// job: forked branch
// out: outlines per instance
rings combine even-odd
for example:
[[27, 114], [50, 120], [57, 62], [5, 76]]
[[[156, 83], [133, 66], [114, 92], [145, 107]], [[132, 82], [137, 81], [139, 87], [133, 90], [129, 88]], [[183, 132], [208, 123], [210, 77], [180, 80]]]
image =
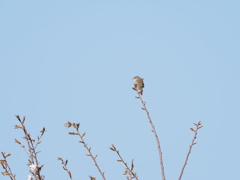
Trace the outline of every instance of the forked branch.
[[31, 171], [30, 171], [34, 177], [36, 179], [40, 180], [44, 180], [45, 177], [42, 175], [40, 173], [43, 166], [42, 164], [40, 167], [39, 163], [40, 164], [38, 160], [37, 155], [40, 151], [38, 151], [36, 150], [37, 146], [41, 143], [41, 138], [44, 134], [46, 130], [44, 128], [39, 132], [41, 133], [39, 137], [38, 135], [38, 139], [36, 143], [35, 139], [32, 139], [32, 138], [26, 127], [24, 123], [26, 118], [24, 116], [22, 120], [17, 114], [16, 117], [20, 123], [22, 125], [15, 125], [15, 129], [22, 129], [24, 134], [23, 140], [24, 139], [27, 141], [28, 149], [19, 141], [16, 139], [15, 138], [15, 143], [19, 144], [24, 150], [27, 154], [29, 158], [29, 160], [28, 158], [29, 163], [28, 165]]

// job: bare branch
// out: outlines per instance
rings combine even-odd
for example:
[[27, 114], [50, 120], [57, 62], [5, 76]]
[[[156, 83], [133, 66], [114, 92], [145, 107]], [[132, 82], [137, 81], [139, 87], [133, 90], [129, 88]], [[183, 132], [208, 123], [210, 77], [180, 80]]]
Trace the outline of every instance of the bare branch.
[[154, 126], [150, 116], [149, 111], [148, 111], [146, 106], [146, 102], [144, 102], [142, 98], [141, 93], [137, 91], [137, 92], [139, 96], [135, 98], [141, 99], [140, 100], [143, 106], [142, 109], [145, 110], [146, 113], [150, 124], [152, 128], [152, 132], [153, 132], [157, 143], [159, 156], [160, 160], [160, 164], [162, 177], [162, 180], [165, 180], [165, 176], [163, 162], [162, 153], [159, 139], [156, 131], [155, 126]]
[[66, 170], [69, 176], [70, 180], [72, 180], [72, 176], [70, 171], [68, 170], [67, 166], [68, 160], [64, 161], [63, 159], [59, 157], [58, 160], [62, 160], [61, 161], [63, 165], [63, 170], [64, 168], [65, 172]]
[[116, 152], [118, 155], [120, 159], [120, 160], [117, 161], [120, 162], [121, 162], [125, 165], [126, 169], [126, 170], [124, 174], [128, 174], [130, 175], [129, 179], [133, 179], [134, 178], [138, 180], [138, 178], [137, 173], [134, 173], [133, 170], [134, 166], [134, 162], [132, 159], [131, 168], [129, 168], [127, 164], [123, 159], [119, 152], [119, 150], [117, 150], [115, 146], [112, 144], [112, 147], [110, 147], [111, 150]]
[[11, 180], [16, 180], [15, 175], [16, 177], [16, 175], [12, 173], [11, 169], [7, 161], [7, 157], [8, 157], [12, 154], [7, 154], [6, 156], [4, 152], [1, 152], [2, 156], [3, 156], [4, 160], [0, 160], [0, 164], [2, 165], [2, 168], [6, 171], [1, 173], [4, 175], [5, 175], [9, 176]]
[[194, 133], [195, 131], [194, 135], [193, 139], [192, 140], [190, 147], [189, 145], [189, 150], [186, 157], [185, 162], [183, 166], [179, 177], [178, 180], [181, 180], [184, 170], [187, 164], [188, 159], [192, 149], [193, 145], [197, 144], [195, 143], [197, 142], [194, 142], [197, 137], [198, 130], [204, 126], [201, 126], [201, 121], [200, 121], [196, 124], [197, 123], [193, 123], [196, 127], [196, 129], [195, 130], [192, 128], [189, 129], [192, 130]]
[[98, 170], [104, 180], [106, 180], [104, 173], [105, 172], [102, 172], [98, 164], [97, 165], [96, 157], [97, 159], [97, 155], [93, 156], [92, 152], [91, 151], [91, 147], [87, 147], [89, 146], [85, 143], [83, 136], [84, 137], [86, 133], [83, 133], [82, 136], [79, 130], [80, 124], [78, 123], [79, 124], [71, 123], [69, 120], [68, 123], [65, 124], [65, 127], [69, 128], [70, 127], [74, 127], [76, 129], [77, 133], [73, 132], [69, 132], [70, 135], [78, 135], [80, 137], [81, 141], [78, 142], [82, 143], [87, 150], [88, 151], [88, 155], [87, 153], [86, 155], [91, 157], [94, 162], [94, 163]]
[[32, 139], [30, 133], [28, 133], [26, 127], [24, 123], [25, 123], [25, 117], [23, 117], [23, 121], [17, 114], [16, 117], [19, 121], [21, 125], [22, 126], [16, 125], [15, 128], [18, 129], [22, 129], [24, 134], [23, 140], [24, 139], [25, 139], [28, 145], [28, 152], [24, 145], [19, 141], [15, 139], [15, 142], [21, 145], [21, 146], [27, 154], [29, 158], [28, 160], [29, 162], [28, 166], [30, 167], [31, 171], [31, 172], [34, 176], [35, 179], [43, 180], [44, 178], [44, 176], [40, 174], [41, 168], [42, 170], [43, 165], [39, 166], [39, 162], [37, 156], [37, 155], [40, 151], [37, 152], [36, 150], [37, 146], [42, 142], [40, 140], [43, 135], [45, 131], [45, 127], [41, 132], [41, 134], [38, 138], [38, 140], [36, 143], [34, 139]]

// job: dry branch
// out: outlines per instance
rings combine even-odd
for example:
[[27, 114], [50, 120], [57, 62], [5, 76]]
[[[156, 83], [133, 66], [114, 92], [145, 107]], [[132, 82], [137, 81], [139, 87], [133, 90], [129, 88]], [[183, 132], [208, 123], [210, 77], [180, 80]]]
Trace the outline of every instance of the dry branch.
[[69, 160], [64, 161], [62, 158], [58, 157], [58, 161], [59, 160], [62, 162], [63, 166], [62, 166], [64, 170], [68, 173], [70, 180], [72, 180], [72, 176], [70, 171], [69, 171], [67, 167], [68, 161]]
[[7, 157], [11, 156], [11, 154], [4, 155], [6, 154], [3, 152], [1, 152], [2, 155], [4, 159], [2, 160], [0, 160], [0, 164], [2, 165], [2, 168], [6, 171], [1, 173], [4, 175], [9, 176], [11, 180], [16, 180], [16, 175], [12, 173], [11, 169], [7, 161]]
[[190, 128], [191, 131], [195, 132], [194, 135], [193, 139], [192, 140], [190, 147], [189, 145], [189, 150], [186, 157], [185, 162], [183, 166], [179, 177], [178, 180], [181, 180], [184, 170], [187, 164], [188, 159], [192, 149], [193, 145], [197, 144], [195, 143], [197, 142], [194, 142], [197, 137], [198, 130], [204, 126], [201, 126], [201, 121], [200, 121], [196, 124], [197, 123], [193, 123], [196, 127], [195, 131], [193, 128]]
[[89, 146], [85, 143], [83, 136], [84, 137], [86, 133], [83, 133], [82, 136], [79, 130], [80, 124], [73, 123], [72, 124], [69, 120], [68, 123], [65, 124], [65, 127], [70, 128], [68, 127], [73, 127], [75, 128], [77, 132], [69, 132], [70, 135], [78, 135], [80, 137], [81, 141], [78, 142], [82, 143], [87, 150], [88, 151], [88, 155], [87, 153], [86, 155], [91, 157], [94, 162], [94, 163], [98, 170], [104, 180], [106, 180], [105, 175], [104, 177], [104, 172], [102, 172], [96, 160], [97, 156], [96, 154], [94, 157], [91, 151], [91, 147], [87, 147]]
[[30, 133], [29, 134], [24, 123], [26, 118], [24, 116], [22, 120], [17, 114], [16, 117], [19, 121], [21, 125], [22, 126], [16, 125], [15, 124], [15, 129], [22, 129], [24, 134], [23, 140], [24, 139], [25, 139], [28, 145], [28, 149], [26, 149], [24, 145], [19, 141], [16, 139], [15, 138], [15, 143], [19, 144], [24, 150], [28, 156], [29, 157], [28, 162], [29, 162], [28, 166], [30, 167], [30, 171], [34, 177], [36, 179], [40, 180], [44, 180], [45, 177], [44, 176], [40, 174], [41, 170], [44, 165], [38, 165], [40, 164], [38, 160], [37, 155], [40, 151], [36, 151], [37, 146], [41, 143], [41, 138], [45, 132], [46, 131], [44, 127], [40, 132], [41, 133], [39, 137], [38, 135], [38, 139], [36, 143], [35, 139], [32, 139]]
[[142, 98], [141, 93], [137, 91], [137, 92], [139, 96], [135, 98], [139, 98], [140, 99], [143, 106], [142, 109], [145, 110], [146, 113], [150, 124], [152, 128], [152, 132], [153, 132], [157, 143], [159, 156], [160, 160], [160, 164], [161, 170], [162, 180], [165, 180], [165, 176], [163, 162], [162, 153], [160, 144], [160, 140], [159, 139], [156, 131], [155, 126], [154, 126], [150, 116], [149, 112], [146, 107], [146, 102], [144, 102]]
[[118, 155], [120, 159], [121, 160], [117, 160], [118, 162], [122, 162], [125, 166], [126, 167], [126, 171], [125, 171], [124, 175], [129, 174], [131, 177], [128, 179], [132, 179], [134, 178], [138, 180], [138, 178], [137, 173], [134, 173], [134, 171], [133, 173], [134, 163], [132, 159], [131, 168], [129, 168], [126, 162], [125, 162], [120, 154], [119, 150], [117, 150], [115, 146], [112, 144], [112, 147], [110, 147], [111, 150], [116, 152]]

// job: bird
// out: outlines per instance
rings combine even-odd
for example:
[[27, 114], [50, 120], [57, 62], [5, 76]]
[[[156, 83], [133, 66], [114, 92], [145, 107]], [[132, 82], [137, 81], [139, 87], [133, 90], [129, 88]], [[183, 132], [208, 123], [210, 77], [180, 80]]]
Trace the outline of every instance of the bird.
[[136, 76], [132, 78], [134, 81], [134, 87], [131, 89], [138, 91], [136, 92], [140, 91], [141, 96], [143, 94], [143, 90], [144, 86], [143, 78], [138, 77], [140, 76]]

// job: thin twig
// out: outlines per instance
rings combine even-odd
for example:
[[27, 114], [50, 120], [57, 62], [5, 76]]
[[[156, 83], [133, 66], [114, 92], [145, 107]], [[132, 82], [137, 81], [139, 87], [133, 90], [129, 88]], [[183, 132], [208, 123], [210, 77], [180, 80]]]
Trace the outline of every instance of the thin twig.
[[6, 156], [4, 152], [1, 152], [2, 156], [3, 156], [4, 160], [0, 160], [0, 162], [2, 166], [2, 168], [6, 171], [1, 173], [4, 175], [5, 175], [9, 176], [11, 180], [16, 180], [15, 175], [16, 177], [16, 175], [12, 173], [11, 169], [7, 161], [7, 157], [8, 157], [12, 154], [7, 154]]
[[26, 141], [28, 145], [28, 153], [26, 150], [25, 146], [21, 144], [21, 142], [15, 139], [15, 142], [21, 145], [21, 146], [25, 151], [27, 154], [29, 158], [29, 166], [31, 170], [31, 172], [34, 176], [35, 179], [43, 180], [44, 178], [44, 176], [40, 174], [40, 172], [43, 166], [39, 166], [39, 162], [37, 158], [37, 153], [41, 152], [40, 151], [38, 152], [36, 151], [37, 145], [41, 143], [41, 141], [40, 140], [43, 135], [45, 131], [45, 128], [42, 129], [41, 134], [42, 135], [38, 136], [38, 140], [35, 144], [35, 140], [31, 138], [31, 137], [30, 133], [28, 133], [25, 125], [24, 124], [26, 118], [24, 116], [22, 120], [21, 119], [17, 114], [16, 117], [19, 121], [21, 125], [22, 126], [16, 125], [15, 124], [15, 128], [18, 129], [22, 129], [24, 133], [24, 138]]
[[59, 157], [58, 160], [62, 160], [61, 161], [63, 165], [63, 170], [64, 168], [65, 172], [66, 170], [70, 178], [70, 180], [72, 180], [72, 176], [70, 171], [68, 170], [67, 166], [68, 160], [64, 161], [63, 159]]
[[199, 121], [198, 124], [194, 123], [193, 123], [196, 127], [196, 129], [195, 130], [192, 128], [189, 129], [192, 130], [194, 133], [195, 131], [194, 135], [193, 139], [192, 140], [191, 145], [189, 145], [189, 150], [186, 157], [185, 162], [183, 166], [179, 177], [178, 180], [181, 180], [184, 170], [187, 164], [188, 159], [192, 149], [193, 145], [197, 144], [195, 143], [197, 142], [194, 142], [197, 137], [198, 130], [204, 126], [201, 126], [201, 121]]
[[132, 176], [136, 179], [138, 180], [137, 174], [133, 172], [134, 164], [133, 163], [133, 159], [132, 161], [132, 165], [131, 169], [129, 168], [127, 164], [123, 159], [119, 152], [119, 150], [117, 150], [115, 146], [112, 144], [112, 147], [110, 147], [111, 150], [116, 152], [118, 155], [120, 159], [119, 161], [118, 159], [118, 161], [123, 163], [125, 166], [127, 170], [127, 172], [126, 173], [130, 175], [130, 180], [131, 179], [133, 178], [131, 176]]
[[39, 144], [41, 143], [41, 139], [44, 134], [46, 130], [44, 126], [41, 132], [40, 130], [41, 133], [39, 137], [38, 135], [38, 140], [35, 145], [34, 149], [36, 149]]
[[15, 138], [15, 143], [19, 144], [24, 150], [28, 156], [29, 158], [30, 156], [30, 155], [25, 147], [21, 142], [16, 139]]
[[102, 172], [96, 160], [97, 156], [96, 154], [94, 157], [91, 151], [91, 147], [88, 147], [83, 138], [84, 137], [86, 133], [83, 133], [82, 136], [79, 130], [79, 128], [80, 124], [78, 123], [79, 124], [72, 123], [69, 121], [67, 121], [69, 122], [64, 125], [68, 128], [70, 127], [74, 127], [76, 129], [77, 133], [73, 132], [69, 132], [70, 135], [78, 135], [80, 137], [81, 141], [78, 142], [82, 143], [87, 150], [89, 154], [86, 154], [86, 155], [91, 157], [94, 162], [94, 163], [98, 170], [104, 180], [106, 180], [104, 173], [105, 172]]
[[145, 110], [146, 113], [150, 124], [152, 128], [152, 132], [153, 132], [156, 139], [157, 144], [158, 148], [159, 155], [160, 161], [161, 172], [162, 176], [162, 180], [165, 180], [165, 176], [163, 162], [162, 153], [159, 139], [156, 131], [155, 126], [154, 126], [150, 116], [149, 112], [146, 107], [146, 102], [144, 102], [142, 98], [141, 93], [137, 91], [139, 96], [140, 97], [135, 97], [140, 99], [143, 106], [143, 108], [141, 109]]

